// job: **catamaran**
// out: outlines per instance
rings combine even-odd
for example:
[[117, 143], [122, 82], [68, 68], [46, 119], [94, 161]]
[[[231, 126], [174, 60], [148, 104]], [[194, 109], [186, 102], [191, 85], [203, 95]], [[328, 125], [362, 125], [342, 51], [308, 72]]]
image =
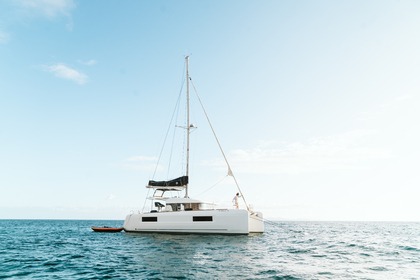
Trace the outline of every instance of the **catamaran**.
[[[194, 126], [190, 122], [189, 97], [190, 79], [188, 66], [189, 62], [189, 57], [185, 56], [186, 82], [187, 114], [187, 122], [185, 127], [186, 133], [186, 174], [175, 179], [166, 181], [159, 181], [149, 180], [148, 185], [145, 187], [153, 191], [153, 195], [149, 197], [152, 206], [150, 210], [130, 214], [126, 216], [123, 227], [126, 232], [148, 232], [165, 233], [212, 234], [245, 235], [251, 233], [264, 233], [264, 223], [263, 214], [252, 210], [246, 202], [240, 188], [217, 138], [210, 122], [209, 123], [227, 165], [228, 169], [228, 175], [232, 176], [238, 189], [239, 197], [242, 197], [246, 205], [246, 209], [240, 209], [236, 207], [232, 209], [212, 207], [208, 207], [208, 203], [195, 199], [189, 197], [189, 168], [190, 146], [190, 134]], [[174, 196], [170, 194], [175, 193], [183, 192], [184, 196]], [[206, 112], [205, 114], [209, 122]]]

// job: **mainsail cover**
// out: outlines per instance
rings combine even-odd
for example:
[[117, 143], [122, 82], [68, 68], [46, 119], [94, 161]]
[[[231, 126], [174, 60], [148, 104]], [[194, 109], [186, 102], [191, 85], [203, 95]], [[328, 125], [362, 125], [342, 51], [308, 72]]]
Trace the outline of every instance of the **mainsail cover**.
[[183, 176], [172, 180], [166, 181], [156, 181], [150, 180], [148, 185], [151, 186], [184, 186], [188, 184], [188, 176]]

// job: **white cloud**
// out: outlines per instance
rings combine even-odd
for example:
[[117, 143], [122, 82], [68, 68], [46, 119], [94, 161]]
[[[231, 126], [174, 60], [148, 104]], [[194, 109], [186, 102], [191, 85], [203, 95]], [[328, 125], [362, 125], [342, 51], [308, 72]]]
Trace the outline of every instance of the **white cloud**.
[[78, 61], [79, 63], [87, 66], [92, 66], [98, 63], [97, 62], [97, 61], [93, 59], [91, 59], [86, 61], [80, 60]]
[[17, 3], [27, 11], [32, 12], [36, 14], [40, 14], [49, 18], [53, 18], [59, 16], [69, 16], [71, 11], [75, 6], [74, 0], [19, 0]]
[[404, 95], [397, 96], [395, 99], [395, 101], [401, 101], [410, 100], [416, 97], [415, 96], [414, 94], [402, 94]]
[[[313, 138], [303, 142], [295, 142], [291, 143], [283, 142], [274, 142], [264, 143], [253, 149], [240, 149], [231, 151], [228, 157], [235, 169], [250, 173], [276, 174], [279, 173], [298, 173], [313, 172], [333, 170], [345, 170], [364, 169], [369, 168], [371, 160], [378, 160], [390, 158], [389, 152], [380, 149], [364, 146], [362, 142], [370, 137], [374, 132], [365, 130], [358, 130], [332, 136]], [[204, 164], [218, 167], [223, 165], [221, 160], [204, 162]]]
[[357, 120], [362, 121], [378, 121], [382, 118], [386, 117], [389, 114], [394, 114], [393, 110], [400, 110], [404, 111], [408, 110], [407, 107], [417, 102], [418, 104], [418, 93], [417, 95], [418, 90], [417, 88], [413, 88], [391, 98], [379, 104], [378, 104], [369, 111], [361, 112], [357, 115]]
[[10, 39], [10, 35], [9, 34], [5, 32], [0, 30], [0, 44], [4, 44], [8, 43]]
[[82, 85], [86, 83], [88, 79], [88, 77], [84, 74], [64, 64], [60, 63], [52, 65], [46, 66], [47, 71], [52, 73], [57, 77], [65, 79], [70, 80], [78, 84]]

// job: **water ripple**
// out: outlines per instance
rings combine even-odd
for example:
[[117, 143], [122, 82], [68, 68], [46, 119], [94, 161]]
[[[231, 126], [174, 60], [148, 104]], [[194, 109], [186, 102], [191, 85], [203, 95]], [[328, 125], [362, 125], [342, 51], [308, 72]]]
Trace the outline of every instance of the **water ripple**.
[[123, 221], [60, 221], [0, 220], [0, 279], [38, 278], [79, 279], [364, 279], [420, 279], [420, 273], [417, 266], [420, 261], [418, 244], [420, 244], [420, 223], [346, 223], [282, 222], [267, 225], [267, 232], [261, 235], [233, 236], [146, 234], [119, 233], [113, 234], [91, 232], [90, 226], [97, 224], [106, 224], [112, 226], [120, 226]]

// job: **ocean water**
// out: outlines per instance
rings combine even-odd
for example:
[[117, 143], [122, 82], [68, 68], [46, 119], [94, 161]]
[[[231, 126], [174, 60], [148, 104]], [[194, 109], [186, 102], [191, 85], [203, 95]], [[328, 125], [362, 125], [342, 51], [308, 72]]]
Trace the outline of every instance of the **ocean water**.
[[266, 233], [247, 236], [200, 235], [142, 234], [124, 233], [96, 233], [91, 230], [90, 226], [122, 226], [123, 221], [33, 220], [0, 220], [0, 278], [5, 279], [420, 279], [420, 223], [307, 222], [274, 222], [266, 223]]

